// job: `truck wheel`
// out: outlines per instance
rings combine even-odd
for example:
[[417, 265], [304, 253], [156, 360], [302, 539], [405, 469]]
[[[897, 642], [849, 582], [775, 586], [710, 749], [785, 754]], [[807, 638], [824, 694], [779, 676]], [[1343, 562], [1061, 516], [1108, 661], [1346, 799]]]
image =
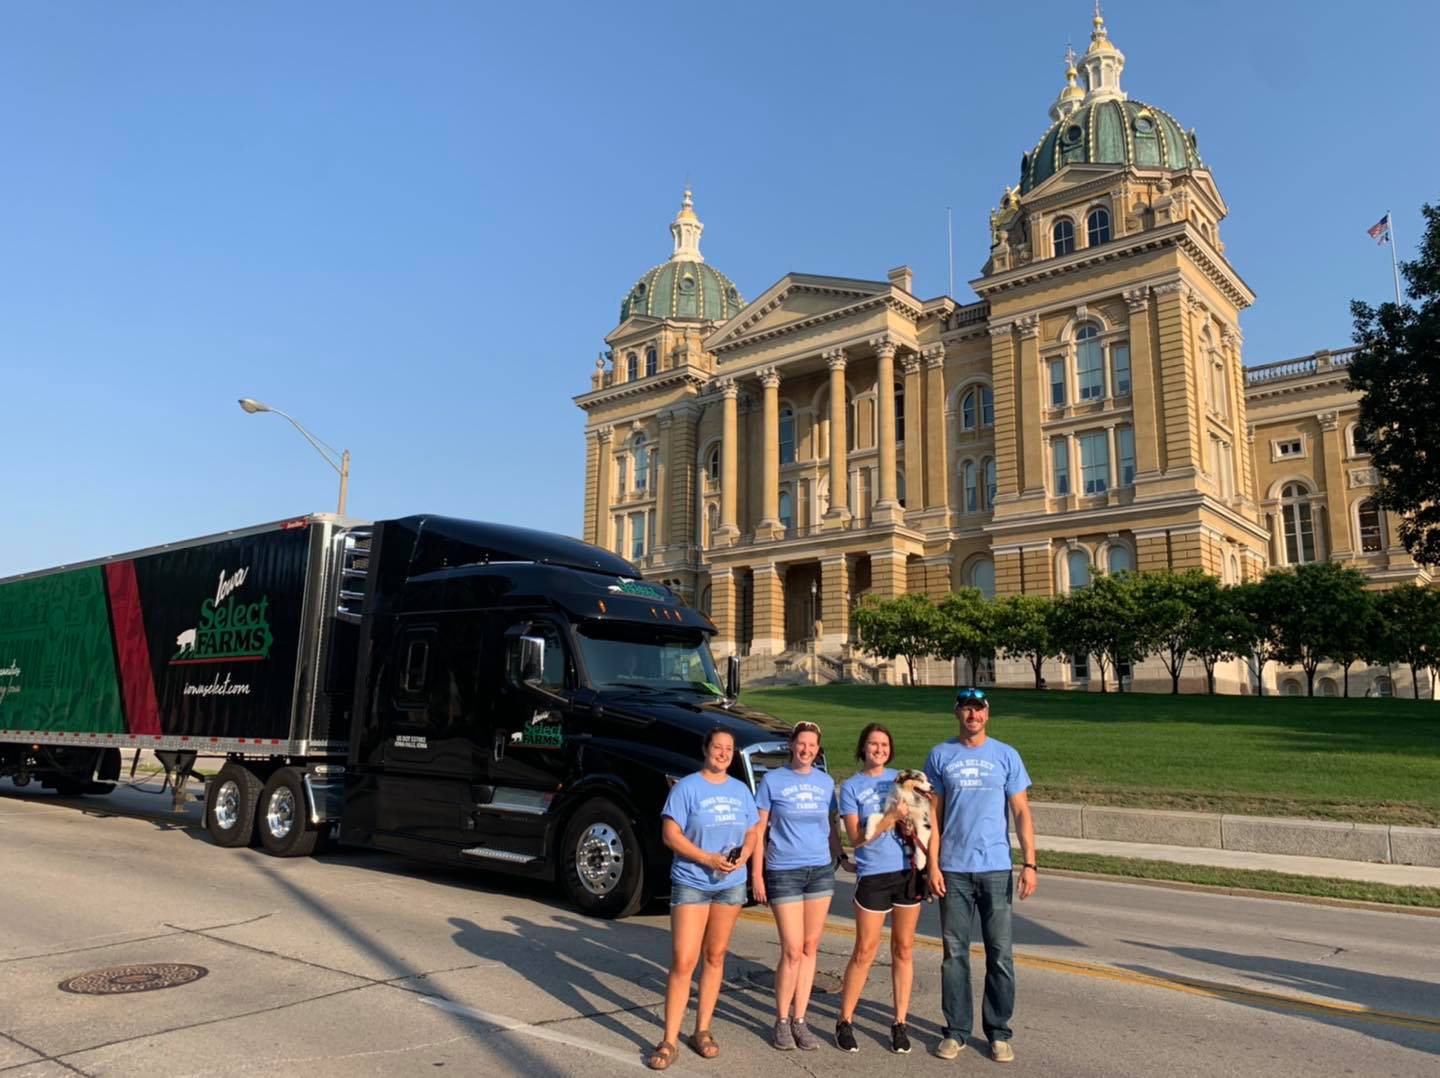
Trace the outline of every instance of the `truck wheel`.
[[571, 819], [566, 829], [561, 856], [561, 878], [571, 900], [586, 914], [606, 918], [623, 918], [638, 911], [645, 899], [645, 869], [641, 847], [633, 827], [624, 812], [611, 801], [596, 798], [581, 806]]
[[266, 784], [260, 798], [257, 823], [262, 847], [273, 856], [306, 856], [313, 852], [320, 834], [310, 822], [301, 774], [296, 768], [285, 767], [276, 771]]
[[232, 762], [226, 764], [208, 786], [205, 813], [206, 827], [216, 844], [225, 847], [242, 847], [250, 845], [254, 832], [257, 802], [262, 784], [253, 773], [243, 766]]

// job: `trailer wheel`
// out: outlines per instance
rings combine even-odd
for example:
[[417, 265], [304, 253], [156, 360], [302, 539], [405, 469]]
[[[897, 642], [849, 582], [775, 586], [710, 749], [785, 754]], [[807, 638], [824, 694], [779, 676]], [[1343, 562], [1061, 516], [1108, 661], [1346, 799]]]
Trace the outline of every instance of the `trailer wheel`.
[[210, 783], [207, 789], [205, 818], [207, 830], [218, 845], [231, 848], [249, 846], [254, 833], [257, 803], [261, 788], [260, 780], [244, 766], [232, 762], [224, 765], [219, 773]]
[[285, 767], [276, 771], [267, 782], [261, 795], [257, 822], [261, 843], [266, 851], [275, 856], [308, 856], [315, 848], [319, 834], [309, 818], [301, 774], [296, 768]]
[[561, 879], [571, 900], [586, 914], [606, 918], [623, 918], [637, 912], [645, 900], [645, 868], [641, 846], [632, 824], [622, 810], [608, 799], [594, 799], [582, 805], [571, 819], [565, 831], [561, 862]]

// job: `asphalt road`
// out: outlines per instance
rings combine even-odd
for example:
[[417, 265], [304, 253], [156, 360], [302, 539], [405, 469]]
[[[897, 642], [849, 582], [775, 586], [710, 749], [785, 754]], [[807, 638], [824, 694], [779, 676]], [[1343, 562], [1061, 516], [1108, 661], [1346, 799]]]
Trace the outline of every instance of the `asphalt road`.
[[[199, 826], [197, 808], [178, 821], [167, 813], [168, 799], [134, 793], [72, 802], [0, 782], [0, 1071], [7, 1075], [414, 1074], [635, 1074], [658, 1035], [668, 948], [668, 920], [663, 911], [612, 924], [579, 918], [550, 889], [477, 873], [440, 870], [361, 850], [295, 860], [215, 848]], [[1038, 895], [1018, 908], [1015, 1075], [1433, 1075], [1440, 1071], [1440, 918], [1208, 894], [1045, 875]], [[684, 1049], [672, 1073], [779, 1076], [849, 1074], [882, 1065], [888, 1074], [991, 1073], [980, 1040], [953, 1063], [929, 1055], [938, 1038], [938, 943], [921, 943], [911, 1024], [917, 1051], [903, 1058], [887, 1051], [889, 975], [883, 947], [858, 1015], [861, 1054], [774, 1052], [762, 1038], [770, 1023], [770, 996], [754, 983], [775, 960], [774, 932], [766, 910], [750, 909], [738, 924], [715, 1030], [722, 1058], [708, 1063]], [[188, 963], [209, 971], [198, 981], [160, 991], [100, 996], [63, 993], [59, 982], [87, 971], [134, 963]], [[842, 886], [819, 961], [823, 981], [836, 982], [849, 954], [848, 886]], [[829, 1033], [838, 999], [820, 992], [811, 1008], [812, 1027]], [[921, 932], [937, 936], [936, 912], [927, 910]]]

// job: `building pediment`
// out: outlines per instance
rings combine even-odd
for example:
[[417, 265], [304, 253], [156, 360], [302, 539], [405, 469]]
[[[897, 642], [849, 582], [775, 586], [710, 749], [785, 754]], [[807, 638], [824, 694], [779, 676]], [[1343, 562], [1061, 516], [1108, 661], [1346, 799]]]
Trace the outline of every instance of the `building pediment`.
[[887, 282], [801, 274], [788, 274], [769, 288], [734, 318], [717, 328], [705, 341], [705, 349], [717, 355], [789, 335], [812, 331], [817, 326], [887, 307], [895, 308], [913, 322], [922, 317], [922, 309], [915, 297]]

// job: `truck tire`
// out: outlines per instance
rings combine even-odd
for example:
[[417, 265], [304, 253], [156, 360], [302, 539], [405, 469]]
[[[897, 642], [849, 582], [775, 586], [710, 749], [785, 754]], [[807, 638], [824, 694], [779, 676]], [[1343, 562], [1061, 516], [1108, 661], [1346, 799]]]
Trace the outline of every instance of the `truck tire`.
[[597, 797], [585, 803], [573, 815], [566, 829], [561, 852], [560, 878], [572, 902], [585, 914], [604, 918], [624, 918], [638, 911], [646, 899], [644, 859], [641, 844], [627, 815], [611, 801]]
[[234, 848], [249, 846], [253, 837], [256, 819], [256, 808], [261, 788], [261, 782], [247, 767], [231, 762], [225, 764], [219, 773], [208, 785], [205, 810], [206, 828], [218, 846]]
[[306, 856], [314, 851], [320, 833], [310, 821], [300, 770], [292, 767], [284, 767], [276, 771], [267, 782], [260, 797], [257, 824], [262, 847], [271, 855], [284, 857]]

